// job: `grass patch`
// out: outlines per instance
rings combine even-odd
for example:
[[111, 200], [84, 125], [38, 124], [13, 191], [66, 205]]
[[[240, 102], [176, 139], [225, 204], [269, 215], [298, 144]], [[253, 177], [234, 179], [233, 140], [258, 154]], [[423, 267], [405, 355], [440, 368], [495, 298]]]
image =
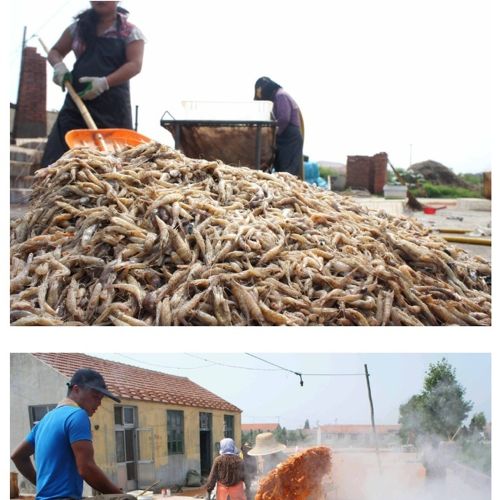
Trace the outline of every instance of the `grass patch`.
[[412, 194], [417, 197], [434, 198], [483, 198], [480, 189], [476, 190], [447, 185], [438, 185], [427, 182], [425, 182], [417, 188], [411, 189]]

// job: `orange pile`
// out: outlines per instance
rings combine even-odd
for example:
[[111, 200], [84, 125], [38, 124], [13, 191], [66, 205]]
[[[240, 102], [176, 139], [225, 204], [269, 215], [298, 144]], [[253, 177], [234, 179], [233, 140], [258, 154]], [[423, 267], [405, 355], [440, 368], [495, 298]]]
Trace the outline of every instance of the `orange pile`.
[[292, 456], [280, 464], [260, 481], [259, 488], [254, 500], [307, 500], [313, 498], [317, 500], [323, 498], [321, 483], [324, 475], [330, 472], [332, 465], [331, 450], [326, 447], [320, 446], [318, 447], [310, 448]]

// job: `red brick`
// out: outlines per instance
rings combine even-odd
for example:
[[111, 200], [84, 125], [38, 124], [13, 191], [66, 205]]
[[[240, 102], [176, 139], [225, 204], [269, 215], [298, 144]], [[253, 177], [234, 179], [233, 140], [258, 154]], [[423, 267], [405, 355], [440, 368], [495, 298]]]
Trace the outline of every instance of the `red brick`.
[[46, 58], [39, 55], [34, 47], [25, 47], [23, 54], [23, 58], [14, 126], [14, 137], [18, 138], [25, 137], [44, 137], [47, 135], [46, 114]]
[[371, 157], [369, 156], [348, 156], [346, 170], [346, 186], [355, 189], [364, 189], [373, 194], [383, 194], [383, 187], [386, 183], [387, 159], [387, 153], [379, 153]]

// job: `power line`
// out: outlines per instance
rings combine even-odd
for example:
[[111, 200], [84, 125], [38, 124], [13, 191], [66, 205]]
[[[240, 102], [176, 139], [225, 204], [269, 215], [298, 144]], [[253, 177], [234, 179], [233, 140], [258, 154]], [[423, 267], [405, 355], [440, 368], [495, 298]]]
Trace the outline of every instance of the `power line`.
[[[304, 376], [365, 376], [365, 373], [308, 373], [300, 372]], [[248, 353], [244, 353], [247, 355], [255, 358], [259, 360], [277, 367], [283, 370], [290, 372], [294, 374], [300, 373], [281, 366], [271, 362], [263, 359], [255, 355]]]
[[187, 356], [204, 361], [209, 365], [203, 365], [190, 367], [172, 366], [166, 365], [161, 363], [157, 363], [142, 361], [125, 355], [121, 353], [114, 353], [114, 354], [136, 363], [167, 369], [184, 370], [194, 370], [206, 368], [210, 368], [214, 366], [220, 366], [228, 368], [249, 370], [256, 371], [279, 371], [279, 370], [260, 368], [249, 367], [227, 364], [219, 362], [214, 361], [191, 353], [182, 353]]
[[[268, 369], [251, 367], [235, 365], [232, 365], [214, 361], [189, 353], [185, 353], [186, 355], [220, 366], [237, 369], [241, 369], [253, 371], [280, 371], [278, 370]], [[277, 368], [281, 369], [283, 368], [279, 367]]]
[[336, 376], [363, 376], [366, 374], [358, 373], [309, 373], [311, 374], [295, 371], [281, 366], [249, 353], [244, 353], [247, 355], [255, 358], [263, 362], [271, 365], [288, 372], [298, 376], [300, 381], [300, 385], [303, 386], [304, 384], [303, 380], [303, 376], [327, 376], [331, 377]]
[[[50, 14], [47, 18], [34, 32], [30, 37], [26, 39], [26, 43], [32, 39], [37, 36], [36, 34], [59, 15], [68, 4], [74, 0], [67, 0], [55, 9], [52, 14]], [[14, 56], [18, 54], [20, 48], [22, 48], [22, 42], [12, 51], [10, 58], [11, 63]]]
[[193, 370], [203, 368], [208, 368], [211, 366], [203, 365], [192, 367], [186, 367], [170, 366], [158, 363], [149, 362], [141, 361], [125, 355], [121, 353], [115, 353], [115, 355], [117, 355], [134, 362], [150, 366], [154, 366], [168, 369], [185, 370]]

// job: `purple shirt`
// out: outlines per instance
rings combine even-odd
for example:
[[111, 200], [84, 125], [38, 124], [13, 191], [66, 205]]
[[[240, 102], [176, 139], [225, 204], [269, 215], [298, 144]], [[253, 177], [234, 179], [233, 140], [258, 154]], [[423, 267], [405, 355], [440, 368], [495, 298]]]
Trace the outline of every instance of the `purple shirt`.
[[279, 88], [276, 93], [274, 99], [273, 113], [277, 121], [278, 129], [277, 134], [281, 135], [290, 124], [294, 125], [301, 128], [300, 114], [299, 107], [290, 95], [281, 88]]

